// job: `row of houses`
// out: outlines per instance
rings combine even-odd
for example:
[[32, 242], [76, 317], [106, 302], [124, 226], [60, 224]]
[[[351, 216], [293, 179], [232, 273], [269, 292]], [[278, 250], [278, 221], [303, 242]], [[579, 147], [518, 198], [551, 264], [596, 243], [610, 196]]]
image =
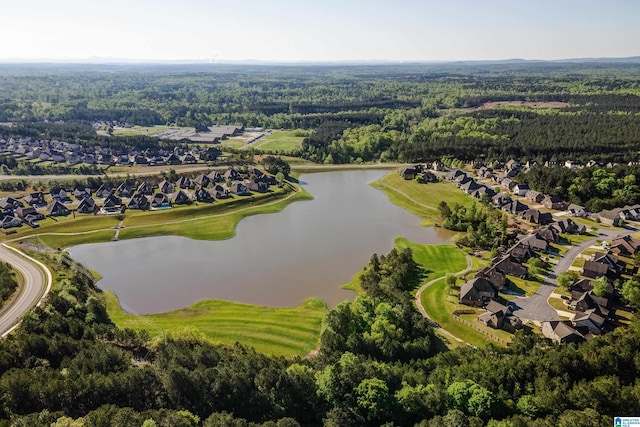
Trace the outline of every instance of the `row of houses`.
[[[248, 196], [255, 192], [262, 193], [270, 191], [270, 186], [277, 183], [275, 178], [257, 169], [250, 169], [242, 171], [231, 168], [224, 172], [214, 171], [207, 174], [202, 174], [193, 179], [181, 176], [173, 184], [163, 179], [157, 187], [144, 180], [136, 186], [126, 181], [116, 186], [106, 183], [101, 184], [95, 191], [81, 184], [76, 184], [72, 190], [61, 187], [52, 188], [48, 194], [41, 192], [32, 192], [20, 199], [11, 197], [0, 199], [0, 220], [3, 228], [19, 227], [25, 224], [36, 228], [46, 216], [56, 216], [67, 215], [73, 212], [88, 214], [95, 213], [106, 214], [122, 212], [125, 208], [142, 210], [165, 209], [175, 205], [189, 204], [193, 202], [211, 203], [216, 200], [229, 198], [233, 195]], [[68, 205], [76, 204], [75, 210]]]
[[221, 155], [221, 151], [216, 147], [203, 148], [198, 146], [192, 147], [187, 150], [181, 147], [170, 149], [161, 148], [144, 150], [102, 147], [95, 145], [84, 145], [60, 141], [25, 137], [19, 138], [0, 139], [0, 153], [30, 160], [36, 160], [68, 165], [84, 164], [97, 165], [119, 165], [128, 166], [136, 164], [145, 165], [167, 165], [194, 164], [200, 161], [214, 161]]
[[596, 215], [596, 218], [602, 223], [608, 225], [616, 226], [620, 225], [624, 221], [640, 221], [640, 204], [635, 204], [637, 205], [626, 206], [609, 210], [603, 210]]

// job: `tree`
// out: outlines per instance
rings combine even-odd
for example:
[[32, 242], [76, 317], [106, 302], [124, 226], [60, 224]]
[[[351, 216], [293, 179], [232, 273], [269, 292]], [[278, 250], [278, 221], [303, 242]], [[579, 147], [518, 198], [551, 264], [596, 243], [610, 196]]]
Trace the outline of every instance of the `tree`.
[[267, 156], [261, 162], [269, 174], [276, 175], [279, 171], [286, 176], [290, 176], [289, 175], [291, 171], [291, 168], [288, 162], [279, 157], [271, 156]]
[[593, 292], [596, 296], [603, 297], [607, 295], [608, 293], [609, 288], [609, 284], [607, 278], [603, 276], [592, 280], [592, 282], [591, 283], [593, 287]]
[[579, 277], [577, 272], [573, 271], [569, 271], [558, 274], [556, 280], [558, 285], [566, 290], [569, 290], [574, 281]]
[[275, 178], [277, 182], [279, 187], [282, 187], [284, 183], [285, 177], [284, 173], [280, 171], [278, 171], [275, 176]]
[[622, 296], [629, 305], [635, 309], [640, 309], [640, 276], [634, 276], [634, 277], [624, 282], [621, 291]]

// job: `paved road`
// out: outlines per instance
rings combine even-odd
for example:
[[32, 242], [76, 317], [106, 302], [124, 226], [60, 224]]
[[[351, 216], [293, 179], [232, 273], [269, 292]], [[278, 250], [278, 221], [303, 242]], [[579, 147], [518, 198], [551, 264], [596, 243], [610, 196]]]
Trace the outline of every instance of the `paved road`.
[[4, 337], [16, 328], [22, 315], [38, 304], [39, 304], [49, 291], [52, 283], [52, 277], [48, 268], [38, 261], [9, 246], [2, 244], [0, 247], [0, 260], [8, 263], [22, 275], [23, 281], [19, 294], [0, 310], [0, 337]]
[[596, 243], [597, 239], [608, 239], [617, 236], [630, 235], [638, 230], [629, 228], [628, 229], [606, 230], [601, 230], [598, 237], [583, 242], [570, 248], [556, 265], [552, 271], [534, 295], [530, 297], [518, 298], [513, 301], [514, 306], [514, 314], [524, 320], [546, 321], [559, 320], [559, 317], [555, 309], [550, 306], [547, 301], [550, 296], [554, 291], [557, 285], [556, 280], [557, 275], [561, 273], [566, 272], [580, 253]]

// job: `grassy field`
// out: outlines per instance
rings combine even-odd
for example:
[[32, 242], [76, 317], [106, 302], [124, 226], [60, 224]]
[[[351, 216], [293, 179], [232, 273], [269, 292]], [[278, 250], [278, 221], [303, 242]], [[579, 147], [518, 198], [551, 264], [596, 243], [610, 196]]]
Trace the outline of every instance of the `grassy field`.
[[309, 299], [299, 306], [291, 308], [273, 308], [216, 300], [204, 300], [183, 309], [165, 313], [138, 316], [123, 312], [116, 297], [113, 293], [107, 291], [103, 293], [106, 301], [109, 316], [118, 327], [138, 330], [146, 330], [154, 337], [160, 337], [164, 334], [197, 334], [213, 342], [232, 345], [236, 342], [255, 347], [257, 351], [268, 354], [288, 356], [304, 356], [317, 347], [319, 340], [322, 320], [327, 312], [326, 303], [317, 299]]
[[457, 297], [453, 295], [447, 295], [445, 289], [445, 281], [441, 280], [426, 288], [421, 297], [422, 303], [430, 317], [440, 325], [444, 329], [448, 331], [454, 335], [475, 346], [483, 346], [492, 341], [486, 337], [452, 318], [453, 311], [460, 308], [468, 309], [468, 307], [457, 304]]
[[288, 152], [298, 147], [304, 138], [303, 136], [295, 136], [301, 133], [299, 130], [291, 130], [287, 131], [275, 131], [271, 134], [261, 139], [251, 146], [251, 147], [265, 151], [273, 151]]
[[[508, 290], [518, 293], [521, 296], [530, 296], [534, 295], [541, 285], [540, 282], [530, 280], [526, 280], [512, 276], [507, 276], [512, 283], [507, 286]], [[510, 295], [505, 293], [501, 293], [501, 296], [508, 300], [513, 300], [519, 296], [514, 295]]]
[[161, 125], [156, 126], [145, 127], [141, 126], [134, 126], [130, 128], [117, 128], [113, 130], [113, 136], [134, 136], [138, 135], [155, 136], [167, 130], [172, 129], [179, 129]]
[[422, 282], [427, 282], [450, 273], [455, 273], [465, 269], [466, 265], [465, 253], [452, 244], [428, 245], [420, 244], [412, 242], [404, 238], [400, 237], [395, 239], [395, 246], [399, 251], [409, 247], [413, 252], [414, 260], [426, 270], [426, 275]]
[[438, 209], [438, 205], [441, 201], [445, 201], [451, 206], [458, 204], [465, 206], [469, 206], [473, 203], [474, 199], [448, 182], [444, 182], [421, 184], [414, 180], [404, 180], [397, 172], [391, 172], [377, 181], [371, 183], [372, 186], [384, 192], [391, 202], [418, 216], [423, 219], [422, 226], [428, 226], [440, 222], [440, 214]]

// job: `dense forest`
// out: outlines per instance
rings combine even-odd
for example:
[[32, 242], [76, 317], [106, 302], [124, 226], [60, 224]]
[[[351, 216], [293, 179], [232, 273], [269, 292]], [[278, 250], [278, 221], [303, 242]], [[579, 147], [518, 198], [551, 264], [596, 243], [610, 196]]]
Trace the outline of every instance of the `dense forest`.
[[31, 426], [100, 426], [131, 425], [185, 426], [409, 425], [432, 426], [526, 426], [573, 427], [611, 425], [613, 416], [640, 414], [640, 385], [636, 380], [640, 373], [637, 351], [640, 341], [640, 325], [635, 324], [582, 344], [553, 345], [539, 336], [518, 332], [510, 347], [461, 348], [444, 352], [431, 328], [414, 307], [411, 292], [425, 272], [413, 261], [411, 250], [393, 251], [387, 255], [373, 256], [361, 280], [365, 293], [352, 302], [345, 302], [329, 312], [317, 356], [305, 359], [266, 356], [239, 345], [232, 347], [213, 345], [194, 336], [171, 337], [150, 341], [147, 335], [116, 328], [107, 316], [101, 297], [87, 277], [69, 272], [44, 304], [25, 316], [21, 327], [0, 344], [0, 425]]
[[[207, 66], [113, 66], [109, 69], [90, 66], [0, 66], [0, 122], [14, 122], [28, 128], [41, 121], [114, 121], [140, 125], [169, 125], [230, 124], [270, 128], [309, 129], [314, 131], [294, 154], [319, 163], [346, 163], [377, 160], [428, 161], [448, 155], [467, 161], [481, 159], [560, 160], [618, 162], [634, 161], [640, 145], [640, 64], [539, 63], [520, 64], [341, 66], [234, 66], [216, 64]], [[87, 129], [79, 129], [74, 133], [58, 137], [116, 145], [128, 143], [94, 135]], [[150, 148], [155, 143], [141, 139], [134, 144], [140, 148]], [[532, 102], [556, 104], [531, 107]], [[508, 101], [505, 105], [484, 105]]]

